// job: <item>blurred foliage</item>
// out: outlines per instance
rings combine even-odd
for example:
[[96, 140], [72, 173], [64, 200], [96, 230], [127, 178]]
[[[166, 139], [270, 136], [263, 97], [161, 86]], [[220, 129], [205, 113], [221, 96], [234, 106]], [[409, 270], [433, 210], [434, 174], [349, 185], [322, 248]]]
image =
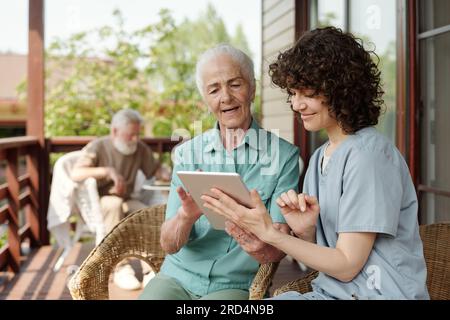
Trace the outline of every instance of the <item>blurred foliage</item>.
[[0, 127], [0, 138], [16, 137], [23, 136], [27, 133], [26, 132], [25, 128], [21, 127]]
[[7, 234], [5, 231], [5, 233], [0, 235], [0, 248], [2, 248], [4, 244], [5, 245], [7, 242]]
[[396, 133], [396, 79], [396, 70], [397, 66], [396, 55], [396, 49], [395, 42], [390, 42], [387, 47], [386, 51], [379, 56], [380, 59], [379, 68], [381, 72], [381, 76], [383, 87], [385, 92], [383, 96], [385, 107], [384, 112], [381, 116], [377, 128], [395, 143]]
[[[134, 31], [127, 31], [124, 26], [124, 18], [119, 10], [113, 12], [115, 22], [113, 26], [106, 26], [71, 35], [68, 39], [55, 39], [48, 48], [46, 54], [46, 82], [45, 127], [46, 136], [62, 136], [105, 135], [109, 133], [109, 125], [113, 114], [120, 109], [127, 107], [139, 110], [146, 120], [146, 133], [150, 132], [155, 136], [171, 136], [173, 131], [180, 128], [194, 135], [194, 121], [202, 121], [202, 131], [211, 127], [215, 120], [209, 113], [197, 90], [195, 80], [195, 64], [199, 54], [213, 45], [225, 42], [230, 43], [251, 55], [242, 27], [238, 25], [234, 36], [230, 36], [221, 17], [217, 13], [213, 6], [209, 5], [197, 20], [192, 21], [187, 19], [177, 24], [168, 10], [164, 9], [159, 12], [159, 21]], [[26, 92], [26, 83], [22, 83], [18, 90], [24, 100]], [[260, 110], [259, 103], [255, 103], [254, 110]]]

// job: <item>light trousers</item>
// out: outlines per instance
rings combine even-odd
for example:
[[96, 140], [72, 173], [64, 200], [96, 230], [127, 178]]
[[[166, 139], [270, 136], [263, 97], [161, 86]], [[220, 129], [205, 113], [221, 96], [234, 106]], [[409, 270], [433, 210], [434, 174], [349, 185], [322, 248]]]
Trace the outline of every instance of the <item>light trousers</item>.
[[[100, 205], [103, 217], [103, 221], [105, 229], [105, 233], [107, 234], [124, 218], [129, 214], [135, 211], [148, 207], [148, 206], [138, 200], [130, 199], [126, 201], [122, 198], [117, 196], [111, 195], [107, 195], [100, 198]], [[117, 265], [118, 269], [122, 268], [130, 263], [130, 259], [125, 259]], [[143, 262], [141, 264], [144, 274], [150, 272], [151, 270], [147, 263]]]

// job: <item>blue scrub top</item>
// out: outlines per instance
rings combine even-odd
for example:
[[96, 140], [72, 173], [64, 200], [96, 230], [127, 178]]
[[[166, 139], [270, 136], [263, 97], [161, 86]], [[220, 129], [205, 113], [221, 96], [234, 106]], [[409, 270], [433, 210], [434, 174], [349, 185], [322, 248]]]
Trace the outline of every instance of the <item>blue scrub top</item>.
[[305, 177], [304, 192], [318, 197], [320, 205], [320, 212], [317, 231], [317, 244], [335, 249], [339, 233], [344, 232], [373, 232], [377, 234], [374, 246], [363, 269], [352, 281], [345, 283], [322, 273], [312, 283], [313, 289], [332, 298], [341, 299], [429, 299], [426, 283], [427, 274], [422, 242], [419, 234], [417, 197], [406, 162], [400, 152], [391, 142], [372, 127], [368, 127], [360, 130], [354, 134], [347, 137], [333, 153], [323, 173], [320, 166], [323, 156], [325, 144], [313, 154]]

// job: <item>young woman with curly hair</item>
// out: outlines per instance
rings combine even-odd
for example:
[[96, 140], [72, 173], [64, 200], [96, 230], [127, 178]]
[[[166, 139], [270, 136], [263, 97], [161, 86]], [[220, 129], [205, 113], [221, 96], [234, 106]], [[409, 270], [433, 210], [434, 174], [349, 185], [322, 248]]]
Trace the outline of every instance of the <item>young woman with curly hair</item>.
[[329, 140], [312, 155], [306, 174], [302, 193], [298, 194], [293, 190], [284, 193], [276, 200], [292, 231], [291, 235], [286, 235], [273, 228], [271, 220], [257, 192], [252, 190], [253, 208], [245, 208], [218, 190], [213, 189], [215, 197], [204, 196], [205, 206], [225, 216], [241, 227], [313, 269], [319, 271], [319, 275], [312, 283], [313, 291], [305, 294], [290, 291], [276, 298], [285, 299], [429, 299], [426, 283], [426, 268], [417, 220], [418, 206], [417, 197], [407, 165], [398, 149], [372, 126], [377, 124], [383, 102], [379, 71], [369, 52], [364, 49], [361, 42], [352, 35], [331, 26], [308, 32], [290, 49], [280, 54], [269, 70], [274, 84], [287, 91], [291, 102], [291, 107], [308, 131], [326, 130]]

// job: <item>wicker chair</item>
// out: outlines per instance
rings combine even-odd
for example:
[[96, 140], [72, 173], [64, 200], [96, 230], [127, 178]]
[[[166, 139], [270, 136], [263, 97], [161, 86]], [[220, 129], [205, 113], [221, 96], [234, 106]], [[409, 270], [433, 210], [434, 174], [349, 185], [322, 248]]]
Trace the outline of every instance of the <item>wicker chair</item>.
[[[164, 220], [165, 210], [165, 205], [159, 205], [134, 212], [121, 221], [102, 241], [89, 255], [69, 281], [69, 289], [73, 299], [80, 300], [109, 299], [109, 294], [108, 287], [109, 277], [117, 263], [128, 257], [136, 257], [148, 263], [155, 272], [159, 271], [165, 256], [164, 252], [160, 246], [160, 228]], [[261, 266], [251, 285], [250, 292], [250, 299], [262, 299], [271, 283], [272, 278], [278, 266], [278, 262], [261, 265]]]
[[[450, 223], [440, 223], [420, 226], [420, 235], [423, 242], [424, 252], [427, 268], [427, 286], [432, 300], [450, 300]], [[311, 281], [317, 277], [318, 273], [315, 271], [308, 274], [306, 277], [292, 281], [275, 290], [274, 295], [275, 296], [288, 291], [297, 291], [301, 293], [305, 293], [311, 291]]]

